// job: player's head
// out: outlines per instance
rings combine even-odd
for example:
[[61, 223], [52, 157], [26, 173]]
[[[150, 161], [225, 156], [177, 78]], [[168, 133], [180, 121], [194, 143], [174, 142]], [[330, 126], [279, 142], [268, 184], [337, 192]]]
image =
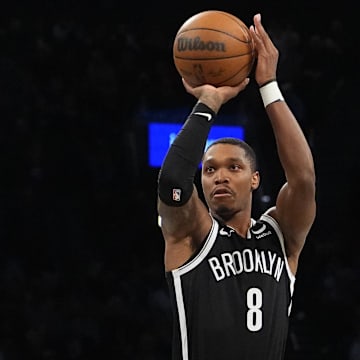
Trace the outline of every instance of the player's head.
[[204, 158], [209, 149], [218, 144], [226, 144], [238, 146], [240, 148], [244, 150], [246, 158], [249, 160], [252, 171], [254, 172], [259, 169], [257, 169], [257, 157], [255, 152], [253, 149], [249, 144], [242, 140], [238, 138], [230, 137], [225, 137], [214, 140], [209, 146], [208, 146], [204, 154]]
[[212, 213], [216, 214], [225, 219], [230, 217], [236, 212], [247, 208], [251, 209], [252, 191], [258, 188], [260, 179], [257, 169], [257, 162], [256, 155], [251, 146], [244, 141], [236, 138], [228, 137], [216, 140], [208, 146], [204, 154], [202, 164], [201, 180], [205, 199]]

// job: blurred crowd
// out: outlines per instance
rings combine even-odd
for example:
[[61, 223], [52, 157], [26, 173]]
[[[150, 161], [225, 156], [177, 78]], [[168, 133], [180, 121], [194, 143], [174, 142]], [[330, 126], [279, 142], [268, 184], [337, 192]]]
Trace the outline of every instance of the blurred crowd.
[[[25, 7], [13, 5], [13, 11], [0, 22], [0, 107], [1, 111], [0, 244], [0, 360], [86, 360], [97, 359], [170, 360], [171, 317], [163, 267], [163, 241], [157, 225], [156, 208], [156, 178], [158, 170], [147, 166], [146, 126], [141, 115], [147, 111], [193, 105], [193, 100], [185, 93], [173, 64], [171, 55], [173, 36], [183, 21], [199, 9], [180, 12], [176, 17], [155, 16], [162, 9], [156, 2], [149, 13], [126, 11], [112, 0], [93, 7], [82, 0], [71, 5], [47, 2]], [[357, 100], [354, 93], [357, 83], [352, 70], [357, 61], [356, 56], [349, 56], [351, 44], [343, 18], [335, 14], [317, 27], [315, 19], [304, 28], [295, 16], [290, 20], [263, 15], [264, 22], [280, 52], [278, 79], [284, 94], [302, 126], [314, 153], [318, 179], [318, 216], [300, 260], [286, 360], [360, 360], [360, 330], [359, 245], [357, 240], [356, 201], [359, 197], [358, 161], [356, 143]], [[227, 107], [234, 113], [240, 109], [248, 114], [247, 138], [258, 151], [264, 181], [255, 208], [260, 210], [274, 195], [283, 180], [269, 125], [266, 120], [254, 80], [246, 91]], [[249, 24], [252, 13], [243, 16]]]

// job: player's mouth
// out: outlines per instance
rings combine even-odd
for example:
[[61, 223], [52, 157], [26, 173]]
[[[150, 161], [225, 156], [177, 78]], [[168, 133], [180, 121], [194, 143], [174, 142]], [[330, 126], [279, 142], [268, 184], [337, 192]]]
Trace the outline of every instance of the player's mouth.
[[221, 198], [228, 197], [233, 195], [232, 191], [229, 188], [225, 187], [218, 187], [214, 189], [211, 194], [213, 198]]

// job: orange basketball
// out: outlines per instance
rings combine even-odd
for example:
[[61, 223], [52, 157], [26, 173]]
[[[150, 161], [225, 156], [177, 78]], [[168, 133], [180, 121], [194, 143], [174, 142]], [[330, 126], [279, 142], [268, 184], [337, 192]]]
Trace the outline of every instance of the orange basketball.
[[255, 51], [254, 46], [249, 29], [240, 19], [229, 13], [223, 11], [213, 10], [209, 10], [198, 13], [186, 20], [177, 32], [173, 45], [173, 57], [176, 68], [180, 75], [192, 85], [197, 86], [207, 83], [216, 86], [235, 86], [244, 80], [249, 74], [253, 66], [255, 59]]

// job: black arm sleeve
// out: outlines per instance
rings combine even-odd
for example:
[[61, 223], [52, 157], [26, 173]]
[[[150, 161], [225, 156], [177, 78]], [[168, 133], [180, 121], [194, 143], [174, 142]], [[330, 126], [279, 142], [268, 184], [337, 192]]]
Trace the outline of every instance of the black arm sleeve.
[[190, 198], [193, 191], [193, 187], [194, 179], [205, 149], [206, 143], [211, 126], [217, 115], [206, 105], [198, 102], [194, 107], [169, 149], [166, 155], [159, 173], [158, 180], [158, 194], [160, 199], [166, 204], [170, 206], [180, 206], [185, 204]]

